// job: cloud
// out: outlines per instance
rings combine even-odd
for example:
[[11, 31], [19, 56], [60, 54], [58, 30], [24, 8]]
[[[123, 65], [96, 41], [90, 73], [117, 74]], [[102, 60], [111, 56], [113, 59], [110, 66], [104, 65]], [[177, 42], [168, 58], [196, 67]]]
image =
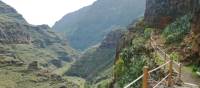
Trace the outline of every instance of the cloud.
[[65, 14], [75, 11], [85, 6], [92, 4], [92, 3], [97, 0], [1, 0], [15, 8], [19, 13], [23, 15], [26, 20], [31, 24], [38, 25], [43, 24], [47, 24], [51, 26], [57, 21], [62, 18]]

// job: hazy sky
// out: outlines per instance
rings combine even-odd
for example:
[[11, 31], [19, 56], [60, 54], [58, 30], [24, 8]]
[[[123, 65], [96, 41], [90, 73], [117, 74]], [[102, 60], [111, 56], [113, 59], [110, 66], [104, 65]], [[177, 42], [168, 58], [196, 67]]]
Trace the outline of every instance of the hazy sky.
[[67, 13], [75, 11], [85, 6], [92, 4], [92, 3], [97, 0], [1, 0], [15, 8], [19, 13], [23, 15], [26, 20], [31, 24], [37, 25], [42, 24], [47, 24], [51, 26], [57, 21], [63, 17]]

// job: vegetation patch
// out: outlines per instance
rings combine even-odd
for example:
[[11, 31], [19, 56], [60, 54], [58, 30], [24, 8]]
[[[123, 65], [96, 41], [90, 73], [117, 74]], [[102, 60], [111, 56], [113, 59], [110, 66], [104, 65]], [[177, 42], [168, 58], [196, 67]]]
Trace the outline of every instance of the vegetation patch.
[[[117, 83], [117, 85], [121, 88], [125, 86], [127, 84], [131, 82], [135, 79], [141, 75], [142, 75], [143, 69], [144, 66], [147, 65], [146, 61], [149, 60], [149, 57], [147, 53], [148, 52], [145, 47], [145, 38], [143, 37], [138, 36], [133, 39], [132, 42], [131, 46], [128, 47], [123, 49], [118, 60], [115, 65], [115, 72], [114, 72], [116, 77]], [[141, 87], [141, 81], [138, 81], [138, 82], [132, 85], [131, 87], [135, 87], [137, 88]]]
[[167, 45], [168, 44], [175, 43], [180, 43], [184, 38], [190, 31], [190, 27], [191, 25], [190, 21], [192, 18], [192, 14], [187, 14], [189, 15], [186, 15], [178, 19], [177, 20], [166, 27], [163, 32], [162, 35], [166, 40]]

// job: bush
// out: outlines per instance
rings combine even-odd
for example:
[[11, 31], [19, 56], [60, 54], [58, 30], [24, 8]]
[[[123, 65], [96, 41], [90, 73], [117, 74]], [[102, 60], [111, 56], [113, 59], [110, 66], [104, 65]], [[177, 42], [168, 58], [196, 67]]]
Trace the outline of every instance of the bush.
[[200, 67], [197, 65], [193, 65], [192, 69], [194, 73], [195, 72], [200, 72]]
[[123, 75], [124, 69], [124, 62], [120, 57], [119, 60], [116, 61], [116, 64], [114, 69], [116, 69], [114, 71], [116, 72], [114, 72], [117, 77]]
[[166, 39], [166, 43], [169, 44], [174, 43], [178, 43], [182, 41], [186, 34], [188, 34], [190, 30], [190, 24], [191, 26], [190, 21], [192, 18], [192, 14], [187, 14], [189, 15], [186, 15], [176, 20], [176, 21], [165, 28], [162, 34], [165, 39]]
[[[123, 55], [127, 55], [127, 54], [126, 52], [122, 52], [125, 54], [122, 54], [122, 56], [123, 58], [121, 59], [125, 60], [130, 59], [128, 63], [123, 65], [121, 68], [123, 67], [123, 71], [121, 73], [120, 71], [120, 76], [117, 81], [118, 81], [118, 83], [120, 87], [121, 88], [122, 88], [127, 84], [131, 82], [136, 79], [142, 74], [143, 70], [142, 70], [144, 66], [146, 63], [144, 56], [132, 56], [132, 58], [127, 58], [123, 56]], [[137, 82], [130, 87], [131, 88], [137, 88], [141, 87], [141, 81], [139, 81]]]
[[153, 29], [151, 28], [145, 28], [144, 32], [144, 36], [146, 39], [150, 38], [151, 34], [153, 31]]
[[[115, 71], [116, 71], [120, 72], [116, 74], [118, 74], [117, 79], [117, 84], [118, 84], [120, 88], [122, 88], [127, 84], [131, 82], [141, 75], [142, 75], [143, 68], [146, 63], [147, 57], [145, 53], [146, 52], [143, 44], [144, 44], [145, 39], [142, 37], [137, 37], [139, 38], [136, 38], [132, 41], [132, 45], [122, 50], [121, 54], [120, 52], [120, 58], [122, 58], [118, 60], [116, 66]], [[138, 81], [138, 82], [132, 85], [131, 88], [139, 88], [141, 85], [141, 81]]]
[[177, 52], [173, 52], [170, 54], [170, 58], [175, 61], [179, 61], [180, 57], [180, 56]]

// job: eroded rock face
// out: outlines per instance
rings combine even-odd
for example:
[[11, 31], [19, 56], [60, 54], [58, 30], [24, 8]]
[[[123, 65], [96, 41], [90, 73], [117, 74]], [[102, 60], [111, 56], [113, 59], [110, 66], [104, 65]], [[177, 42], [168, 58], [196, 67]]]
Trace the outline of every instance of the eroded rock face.
[[165, 25], [167, 25], [173, 21], [178, 17], [184, 15], [189, 12], [192, 11], [193, 11], [197, 8], [199, 4], [198, 5], [199, 1], [197, 0], [147, 0], [145, 15], [145, 24], [151, 26], [149, 27], [159, 28], [163, 28], [167, 26]]
[[31, 38], [29, 34], [29, 33], [26, 32], [22, 30], [16, 30], [6, 29], [8, 30], [4, 29], [6, 30], [0, 28], [0, 43], [7, 44], [23, 44], [28, 43], [26, 44], [30, 43]]
[[30, 34], [25, 31], [26, 28], [27, 30], [28, 25], [27, 23], [21, 15], [17, 13], [17, 11], [13, 8], [8, 5], [7, 5], [1, 1], [0, 2], [0, 43], [9, 44], [20, 44], [29, 43], [31, 39]]
[[199, 10], [197, 11], [196, 11], [194, 16], [192, 20], [191, 30], [192, 32], [191, 36], [193, 37], [192, 40], [192, 50], [197, 53], [198, 53], [200, 57], [200, 10]]
[[117, 44], [122, 36], [125, 32], [124, 30], [113, 30], [115, 31], [111, 31], [105, 38], [102, 43], [101, 42], [100, 48], [116, 48]]

